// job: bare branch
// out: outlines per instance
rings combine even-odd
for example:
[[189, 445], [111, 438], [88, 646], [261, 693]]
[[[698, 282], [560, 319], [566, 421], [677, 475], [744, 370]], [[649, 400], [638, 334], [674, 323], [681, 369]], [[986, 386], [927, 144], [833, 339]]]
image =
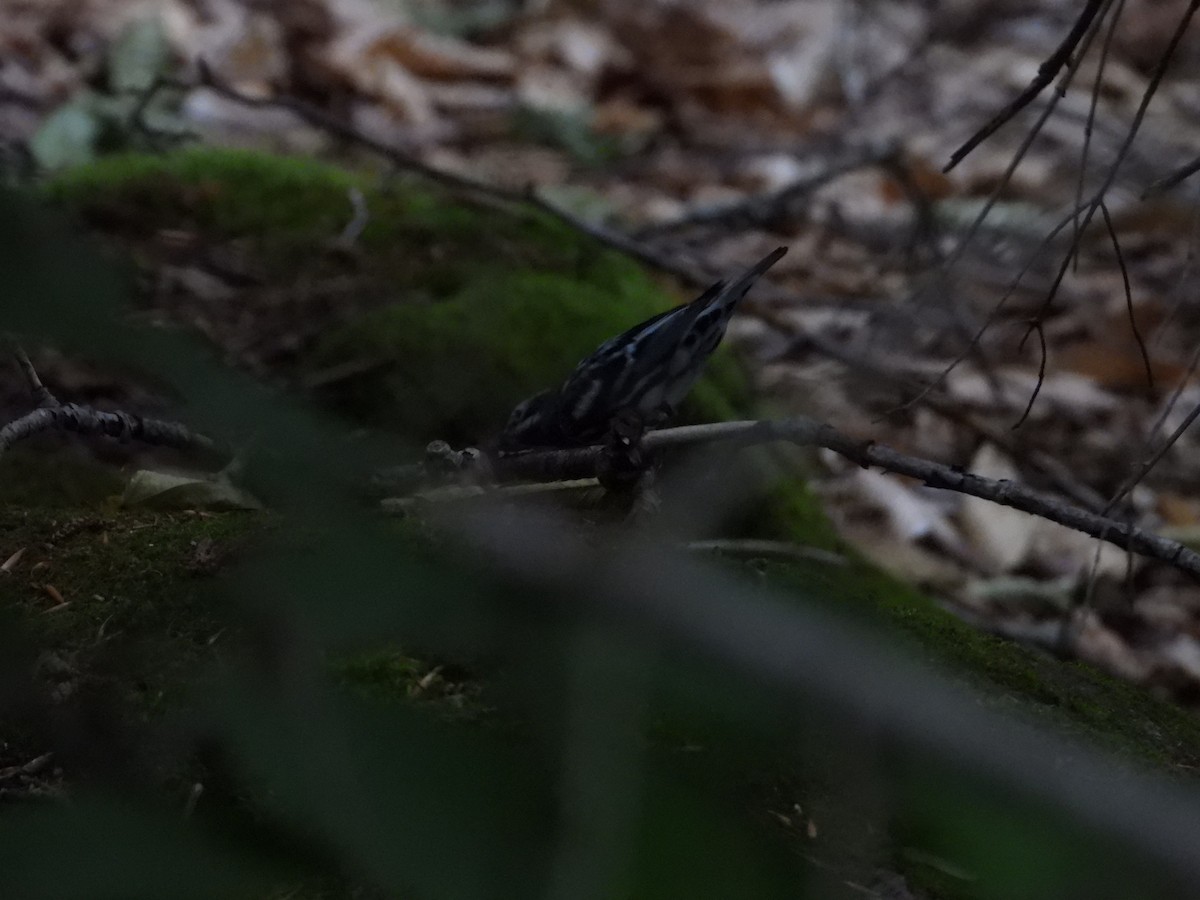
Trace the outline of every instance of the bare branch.
[[1102, 200], [1100, 206], [1122, 278], [1128, 318], [1147, 376], [1147, 395], [1152, 398], [1154, 390], [1154, 378], [1153, 371], [1145, 343], [1138, 327], [1134, 310], [1130, 278], [1119, 240], [1107, 204]]
[[761, 559], [765, 558], [778, 559], [784, 561], [796, 561], [815, 562], [827, 565], [842, 567], [847, 566], [849, 561], [844, 555], [821, 548], [791, 542], [759, 539], [713, 539], [687, 542], [686, 549], [693, 552]]
[[1198, 157], [1174, 172], [1152, 183], [1142, 194], [1142, 200], [1171, 189], [1200, 171], [1200, 157]]
[[[1101, 185], [1088, 202], [1082, 221], [1076, 223], [1075, 212], [1068, 221], [1075, 223], [1075, 234], [1070, 247], [1064, 257], [1039, 309], [1031, 319], [1029, 328], [1022, 340], [1022, 344], [1040, 325], [1049, 310], [1073, 259], [1079, 253], [1081, 237], [1086, 231], [1095, 213], [1103, 207], [1107, 193], [1115, 182], [1118, 173], [1128, 154], [1139, 131], [1150, 103], [1162, 81], [1170, 62], [1192, 19], [1200, 6], [1200, 0], [1191, 0], [1187, 10], [1183, 13], [1167, 46], [1150, 78], [1122, 144]], [[1032, 408], [1033, 397], [1028, 408]]]
[[1013, 431], [1019, 429], [1027, 420], [1032, 411], [1035, 402], [1045, 382], [1048, 354], [1048, 350], [1043, 325], [1036, 320], [1031, 326], [1031, 332], [1036, 332], [1038, 336], [1040, 353], [1038, 371], [1036, 381], [1025, 408], [1018, 420], [1012, 427]]
[[[977, 497], [1052, 521], [1200, 577], [1200, 554], [1178, 542], [1141, 530], [1130, 524], [1067, 503], [1058, 498], [1008, 480], [994, 480], [966, 472], [960, 468], [904, 454], [880, 444], [854, 440], [826, 424], [803, 417], [781, 420], [739, 421], [677, 427], [648, 432], [640, 444], [645, 453], [717, 442], [732, 442], [742, 446], [779, 442], [826, 448], [865, 468], [874, 467], [920, 480], [928, 486]], [[518, 481], [552, 482], [594, 478], [604, 470], [607, 450], [603, 445], [559, 450], [533, 451], [499, 455], [489, 460], [489, 477], [499, 483]]]
[[1105, 509], [1106, 513], [1111, 511], [1164, 457], [1169, 450], [1182, 436], [1200, 415], [1200, 403], [1187, 414], [1179, 425], [1150, 458], [1143, 462], [1136, 473], [1128, 479], [1115, 493]]
[[245, 94], [223, 82], [204, 61], [198, 61], [199, 81], [194, 85], [178, 82], [174, 84], [186, 87], [202, 86], [227, 99], [248, 107], [282, 109], [295, 114], [309, 124], [339, 139], [368, 149], [401, 170], [412, 172], [432, 182], [470, 194], [518, 206], [533, 207], [603, 244], [657, 269], [675, 275], [696, 286], [707, 286], [712, 276], [692, 263], [678, 257], [656, 250], [648, 244], [597, 223], [587, 221], [538, 195], [534, 189], [513, 190], [443, 170], [424, 162], [415, 156], [377, 139], [312, 105], [288, 96], [258, 97]]
[[[1102, 46], [1091, 91], [1088, 113], [1084, 125], [1084, 135], [1077, 182], [1075, 204], [1077, 209], [1082, 205], [1093, 134], [1103, 77], [1107, 68], [1112, 43], [1127, 0], [1117, 0]], [[1074, 235], [1076, 242], [1079, 238], [1078, 223], [1076, 220]], [[1076, 270], [1078, 266], [1078, 256], [1076, 256]]]
[[718, 440], [733, 440], [748, 444], [782, 441], [827, 448], [865, 468], [875, 467], [918, 479], [929, 486], [974, 496], [1042, 517], [1149, 557], [1160, 560], [1193, 574], [1200, 575], [1200, 554], [1179, 543], [1138, 529], [1128, 523], [1115, 520], [1069, 505], [1058, 499], [1007, 480], [995, 480], [964, 472], [959, 468], [904, 454], [882, 445], [854, 440], [827, 425], [803, 417], [779, 421], [733, 422], [669, 429], [648, 434], [644, 441], [647, 450]]
[[897, 161], [900, 155], [900, 146], [893, 141], [883, 145], [865, 148], [849, 153], [847, 157], [810, 176], [801, 179], [773, 193], [749, 197], [742, 201], [713, 208], [703, 208], [687, 214], [677, 219], [649, 226], [636, 232], [639, 239], [657, 238], [691, 228], [714, 227], [734, 228], [760, 226], [768, 226], [792, 215], [797, 203], [832, 181], [852, 172]]
[[[1084, 207], [1078, 207], [1055, 225], [1042, 239], [1037, 246], [1027, 257], [1022, 267], [1009, 282], [1004, 294], [988, 313], [983, 322], [969, 338], [967, 345], [937, 376], [914, 396], [897, 407], [895, 411], [906, 409], [921, 402], [944, 383], [951, 373], [969, 357], [980, 350], [984, 336], [998, 320], [1009, 300], [1040, 256], [1052, 243], [1061, 231], [1071, 224], [1078, 213], [1083, 211]], [[945, 266], [954, 266], [957, 256], [952, 256]], [[977, 217], [971, 228], [981, 224], [982, 220]], [[972, 237], [970, 232], [964, 241]]]
[[669, 254], [657, 249], [651, 244], [598, 223], [585, 220], [543, 198], [532, 188], [522, 195], [528, 204], [548, 214], [577, 231], [595, 240], [653, 268], [676, 276], [692, 286], [705, 287], [711, 283], [713, 275], [702, 268], [674, 254]]
[[524, 202], [526, 198], [522, 193], [491, 185], [430, 166], [416, 157], [382, 141], [378, 140], [312, 105], [288, 96], [257, 97], [245, 94], [221, 80], [205, 60], [200, 59], [197, 63], [199, 77], [197, 83], [173, 82], [183, 88], [205, 87], [222, 97], [249, 108], [270, 109], [281, 109], [291, 112], [309, 124], [348, 143], [359, 145], [386, 159], [398, 168], [416, 173], [429, 180], [449, 187], [470, 192], [479, 192], [517, 204]]
[[997, 131], [1037, 97], [1050, 83], [1068, 61], [1103, 6], [1107, 5], [1112, 0], [1088, 0], [1071, 30], [1053, 54], [1041, 64], [1034, 79], [1022, 93], [998, 113], [952, 154], [951, 158], [943, 171], [950, 171], [977, 146]]
[[41, 433], [54, 430], [78, 433], [103, 435], [124, 440], [135, 440], [148, 444], [198, 452], [216, 457], [223, 455], [214, 442], [208, 438], [193, 432], [181, 423], [147, 418], [122, 412], [106, 412], [75, 404], [67, 404], [40, 408], [0, 427], [0, 456], [20, 441]]
[[[924, 390], [921, 396], [904, 406], [920, 404], [940, 417], [966, 428], [1003, 450], [1024, 466], [1041, 474], [1066, 496], [1085, 508], [1097, 512], [1105, 508], [1106, 500], [1100, 493], [1077, 479], [1068, 466], [1049, 454], [1015, 441], [1008, 429], [1002, 430], [994, 428], [950, 402]], [[783, 332], [796, 335], [793, 345], [784, 355], [811, 345], [825, 356], [880, 384], [886, 384], [893, 388], [904, 385], [912, 379], [911, 373], [895, 365], [882, 364], [879, 354], [870, 355], [853, 352], [818, 333], [798, 332], [795, 324], [773, 315], [769, 311], [762, 314], [763, 319]]]
[[1200, 6], [1200, 0], [1190, 0], [1188, 7], [1181, 16], [1168, 44], [1151, 75], [1125, 137], [1101, 185], [1090, 200], [1082, 221], [1078, 226], [1075, 238], [1040, 309], [1033, 318], [1034, 323], [1040, 321], [1048, 310], [1074, 255], [1079, 251], [1080, 236], [1084, 233], [1112, 187], [1140, 129], [1150, 103], [1162, 82], [1170, 63], [1192, 20]]

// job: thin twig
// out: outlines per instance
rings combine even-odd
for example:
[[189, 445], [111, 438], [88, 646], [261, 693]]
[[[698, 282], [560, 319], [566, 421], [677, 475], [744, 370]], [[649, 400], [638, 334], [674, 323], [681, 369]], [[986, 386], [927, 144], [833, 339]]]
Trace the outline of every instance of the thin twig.
[[[1030, 150], [1051, 116], [1055, 112], [1077, 74], [1083, 58], [1097, 33], [1094, 28], [1087, 31], [1078, 55], [1072, 60], [1036, 121], [1022, 140], [992, 191], [939, 273], [939, 279], [958, 264], [973, 241], [985, 220], [1010, 183], [1018, 167]], [[1030, 258], [1026, 266], [1014, 281], [995, 311], [999, 309], [1016, 288], [1025, 272], [1044, 248], [1063, 226], [1059, 226], [1052, 231]], [[982, 335], [992, 320], [990, 316], [978, 334], [968, 342], [961, 359], [967, 356], [980, 353]], [[1078, 203], [1071, 215], [1070, 221], [1074, 228], [1073, 248], [1078, 246], [1080, 230], [1078, 216], [1082, 208]], [[1103, 0], [1106, 9], [1114, 0]]]
[[1032, 411], [1035, 402], [1045, 382], [1048, 352], [1044, 329], [1040, 322], [1035, 322], [1033, 328], [1038, 335], [1040, 352], [1039, 367], [1034, 387], [1030, 394], [1025, 408], [1018, 420], [1012, 427], [1013, 431], [1019, 429], [1027, 420]]
[[[937, 283], [943, 283], [947, 273], [957, 266], [981, 229], [983, 223], [1011, 181], [1018, 167], [1065, 95], [1076, 74], [1096, 32], [1094, 27], [1087, 30], [1081, 51], [1071, 60], [1056, 89], [1049, 99], [1037, 120], [1023, 139], [995, 186], [963, 236], [935, 276]], [[973, 355], [981, 359], [981, 368], [991, 380], [995, 380], [983, 354], [980, 340], [993, 319], [991, 315], [977, 335], [969, 340], [959, 361]], [[915, 296], [919, 299], [917, 310], [924, 306], [924, 299], [932, 292], [927, 284]], [[1078, 208], [1071, 213], [1078, 237]], [[1005, 294], [1006, 299], [1018, 285], [1019, 277]], [[966, 326], [956, 322], [957, 329], [961, 331]], [[1029, 260], [1030, 265], [1041, 248]], [[929, 389], [941, 382], [940, 377]], [[1114, 0], [1104, 0], [1108, 4]]]
[[1159, 463], [1174, 444], [1179, 440], [1200, 414], [1200, 404], [1196, 404], [1188, 413], [1180, 424], [1164, 442], [1152, 456], [1141, 465], [1136, 473], [1132, 476], [1119, 488], [1103, 511], [1107, 514]]
[[1146, 188], [1142, 195], [1143, 200], [1171, 189], [1200, 171], [1200, 156], [1173, 172], [1154, 182]]
[[1145, 343], [1138, 327], [1134, 310], [1130, 278], [1124, 257], [1107, 203], [1101, 201], [1100, 207], [1113, 248], [1122, 278], [1127, 312], [1132, 332], [1140, 353], [1147, 377], [1147, 395], [1152, 398], [1154, 390], [1154, 378], [1153, 371]]
[[61, 404], [49, 389], [45, 387], [32, 362], [23, 347], [16, 345], [13, 350], [15, 361], [26, 381], [36, 407], [41, 408], [57, 407]]
[[836, 179], [864, 168], [884, 165], [899, 158], [900, 148], [896, 142], [889, 142], [881, 146], [869, 147], [852, 152], [844, 159], [772, 193], [753, 196], [731, 204], [695, 210], [676, 219], [648, 226], [636, 232], [637, 239], [658, 238], [692, 228], [715, 227], [738, 228], [770, 225], [790, 216], [797, 203]]
[[1068, 61], [1103, 5], [1111, 0], [1088, 0], [1071, 30], [1052, 55], [1041, 64], [1032, 82], [1021, 94], [999, 112], [953, 153], [943, 171], [949, 172], [976, 147], [993, 134], [1039, 95], [1053, 80], [1056, 75]]
[[[897, 412], [918, 404], [939, 387], [951, 373], [979, 348], [986, 332], [998, 321], [1003, 310], [1034, 264], [1062, 230], [1071, 224], [1078, 212], [1084, 211], [1082, 207], [1075, 209], [1056, 224], [1042, 239], [1037, 246], [1027, 257], [1022, 267], [1010, 281], [1004, 294], [992, 308], [967, 345], [937, 376], [914, 396], [890, 412]], [[946, 266], [954, 265], [953, 256]]]
[[[1141, 446], [1136, 452], [1136, 456], [1144, 456], [1151, 452], [1154, 436], [1163, 428], [1173, 412], [1185, 390], [1200, 366], [1200, 345], [1193, 352], [1183, 376], [1178, 378], [1174, 389], [1152, 426], [1147, 431]], [[1164, 456], [1167, 450], [1183, 433], [1187, 425], [1182, 429], [1177, 429], [1162, 447], [1158, 448], [1150, 459], [1141, 466], [1136, 475], [1127, 478], [1100, 510], [1102, 514], [1110, 514]], [[1195, 418], [1194, 411], [1186, 421], [1190, 425], [1190, 420]]]
[[1083, 234], [1113, 185], [1139, 131], [1150, 103], [1165, 76], [1169, 64], [1200, 5], [1200, 0], [1191, 0], [1188, 7], [1182, 15], [1170, 40], [1150, 78], [1125, 137], [1107, 173], [1103, 183], [1093, 195], [1078, 230], [1077, 236], [1062, 263], [1045, 300], [1032, 321], [1040, 321], [1048, 309], [1065, 275], [1073, 255], [1079, 251], [1079, 235]]
[[[937, 415], [959, 426], [967, 428], [1004, 451], [1025, 467], [1039, 473], [1063, 494], [1085, 508], [1097, 512], [1104, 508], [1107, 500], [1099, 492], [1077, 480], [1069, 467], [1051, 455], [1014, 440], [1008, 430], [1000, 431], [982, 422], [953, 403], [944, 401], [935, 394], [921, 397], [918, 403]], [[798, 333], [794, 324], [768, 312], [762, 317], [770, 324], [794, 337], [793, 344], [781, 356], [786, 357], [809, 344], [826, 357], [842, 364], [857, 374], [869, 377], [894, 389], [914, 380], [912, 374], [898, 367], [881, 364], [879, 355], [867, 355], [855, 353], [817, 332]]]
[[[1151, 346], [1159, 343], [1167, 334], [1173, 334], [1172, 327], [1182, 308], [1191, 301], [1193, 280], [1200, 260], [1200, 203], [1193, 203], [1187, 244], [1184, 261], [1169, 291], [1166, 314], [1159, 320], [1150, 341]], [[1200, 184], [1193, 195], [1200, 199]]]
[[369, 210], [362, 190], [357, 185], [353, 185], [348, 189], [347, 194], [352, 210], [352, 216], [336, 239], [337, 245], [351, 249], [357, 242], [370, 220]]
[[[1097, 541], [1089, 571], [1085, 590], [1081, 600], [1075, 603], [1068, 603], [1060, 619], [1057, 646], [1057, 651], [1065, 657], [1078, 655], [1077, 641], [1079, 629], [1073, 629], [1072, 624], [1083, 615], [1089, 614], [1093, 610], [1096, 587], [1099, 581], [1100, 565], [1104, 541]], [[1127, 546], [1125, 550], [1126, 561], [1125, 574], [1125, 587], [1132, 597], [1132, 579], [1134, 571], [1134, 555]]]
[[822, 548], [782, 541], [755, 539], [714, 539], [691, 541], [685, 547], [690, 551], [700, 553], [709, 553], [754, 558], [771, 558], [786, 561], [801, 561], [814, 562], [834, 566], [848, 566], [848, 560], [844, 555]]
[[385, 159], [398, 169], [409, 171], [435, 183], [470, 194], [519, 206], [532, 207], [553, 217], [577, 231], [652, 267], [677, 276], [694, 286], [707, 286], [713, 278], [703, 269], [680, 257], [657, 250], [648, 244], [597, 223], [587, 221], [537, 194], [533, 188], [514, 190], [443, 170], [424, 162], [414, 155], [377, 139], [312, 105], [288, 96], [258, 97], [245, 94], [222, 81], [205, 61], [199, 60], [198, 65], [199, 78], [195, 86], [205, 87], [224, 98], [248, 107], [282, 109], [296, 115], [309, 124], [339, 139], [362, 147]]
[[[1117, 0], [1101, 49], [1090, 97], [1089, 107], [1084, 126], [1084, 135], [1077, 182], [1075, 203], [1077, 209], [1082, 205], [1092, 139], [1103, 78], [1110, 56], [1111, 46], [1127, 0]], [[1076, 220], [1074, 236], [1077, 243], [1079, 235], [1078, 225]], [[1077, 270], [1079, 257], [1075, 257]]]
[[906, 260], [910, 267], [916, 268], [918, 263], [917, 252], [923, 243], [930, 252], [930, 259], [940, 262], [941, 256], [937, 243], [937, 217], [933, 201], [926, 190], [920, 185], [910, 169], [905, 163], [901, 155], [897, 153], [892, 157], [881, 162], [880, 167], [898, 183], [901, 189], [906, 195], [913, 212], [912, 231], [906, 249]]
[[598, 223], [585, 220], [545, 199], [531, 188], [521, 195], [527, 204], [553, 217], [577, 231], [605, 245], [660, 271], [675, 275], [693, 287], [707, 287], [713, 280], [712, 275], [704, 269], [676, 254], [670, 254], [656, 248], [651, 244]]
[[184, 88], [205, 87], [222, 97], [249, 108], [268, 109], [282, 109], [292, 113], [311, 125], [346, 142], [361, 146], [388, 160], [398, 168], [417, 173], [428, 180], [453, 188], [470, 192], [480, 192], [518, 204], [526, 199], [522, 193], [488, 184], [436, 168], [425, 163], [415, 156], [370, 136], [349, 124], [304, 101], [284, 95], [261, 97], [248, 95], [225, 83], [204, 60], [200, 58], [197, 62], [198, 79], [195, 83], [185, 82], [169, 82]]

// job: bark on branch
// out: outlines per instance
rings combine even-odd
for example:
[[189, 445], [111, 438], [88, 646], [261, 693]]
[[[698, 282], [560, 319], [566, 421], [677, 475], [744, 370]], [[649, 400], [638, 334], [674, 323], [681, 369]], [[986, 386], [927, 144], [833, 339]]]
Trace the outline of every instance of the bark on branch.
[[[928, 486], [977, 497], [1035, 515], [1200, 577], [1200, 554], [1178, 542], [1139, 528], [1131, 523], [1080, 508], [1061, 499], [1009, 480], [988, 479], [953, 466], [906, 454], [875, 442], [852, 439], [829, 425], [804, 417], [780, 420], [738, 421], [679, 427], [649, 432], [642, 438], [641, 449], [651, 456], [655, 451], [719, 442], [732, 442], [745, 446], [779, 442], [826, 448], [865, 468], [873, 467], [918, 479]], [[470, 481], [500, 484], [519, 481], [554, 482], [598, 477], [605, 470], [607, 449], [601, 445], [574, 449], [537, 451], [500, 455], [485, 462], [477, 453], [458, 473]], [[410, 475], [426, 469], [411, 466]]]
[[84, 434], [103, 435], [124, 441], [135, 440], [148, 444], [186, 450], [216, 459], [226, 456], [212, 440], [189, 429], [181, 423], [144, 417], [120, 411], [106, 412], [74, 403], [62, 404], [42, 382], [29, 356], [20, 345], [12, 345], [12, 355], [25, 380], [37, 408], [0, 427], [0, 457], [16, 443], [38, 434], [55, 430]]
[[37, 409], [0, 427], [0, 455], [20, 441], [41, 433], [54, 430], [78, 433], [103, 435], [124, 441], [135, 440], [148, 444], [192, 451], [215, 457], [222, 455], [213, 440], [192, 431], [180, 423], [144, 417], [123, 412], [106, 412], [76, 404], [65, 404]]

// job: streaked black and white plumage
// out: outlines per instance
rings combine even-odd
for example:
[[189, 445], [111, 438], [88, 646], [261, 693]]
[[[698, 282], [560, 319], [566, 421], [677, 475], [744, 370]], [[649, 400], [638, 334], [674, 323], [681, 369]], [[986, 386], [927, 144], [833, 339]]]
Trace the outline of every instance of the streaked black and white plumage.
[[760, 276], [784, 255], [787, 248], [777, 248], [733, 281], [719, 281], [692, 302], [665, 311], [605, 342], [581, 362], [560, 388], [539, 393], [517, 404], [494, 446], [502, 452], [581, 446], [604, 440], [616, 416], [633, 415], [646, 427], [658, 426], [669, 420], [702, 373], [706, 361], [721, 341], [734, 310]]

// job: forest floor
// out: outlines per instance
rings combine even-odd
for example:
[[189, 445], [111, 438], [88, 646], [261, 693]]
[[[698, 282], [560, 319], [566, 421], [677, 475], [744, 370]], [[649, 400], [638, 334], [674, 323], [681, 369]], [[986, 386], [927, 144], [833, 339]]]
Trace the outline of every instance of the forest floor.
[[[943, 175], [951, 150], [1024, 89], [1070, 28], [1074, 11], [1054, 2], [840, 3], [822, 0], [672, 4], [608, 0], [594, 4], [429, 0], [399, 11], [385, 4], [308, 0], [268, 9], [240, 4], [165, 3], [152, 18], [133, 0], [16, 4], [0, 28], [0, 138], [12, 149], [27, 141], [37, 166], [55, 168], [119, 148], [156, 148], [196, 135], [207, 141], [322, 156], [383, 171], [386, 163], [282, 105], [252, 107], [209, 85], [147, 93], [159, 74], [196, 81], [201, 58], [222, 85], [251, 98], [295, 98], [427, 167], [537, 194], [583, 218], [605, 220], [698, 282], [722, 275], [780, 242], [792, 249], [735, 322], [730, 336], [775, 412], [812, 414], [850, 434], [996, 478], [1015, 478], [1097, 510], [1121, 494], [1125, 516], [1188, 543], [1200, 536], [1200, 490], [1192, 437], [1184, 432], [1129, 491], [1127, 483], [1200, 402], [1194, 375], [1200, 320], [1191, 309], [1200, 210], [1188, 185], [1143, 199], [1145, 188], [1197, 154], [1199, 45], [1185, 37], [1141, 119], [1139, 107], [1187, 4], [1132, 0], [1091, 39], [1073, 80], [1010, 178], [1005, 174], [1050, 93]], [[844, 537], [884, 568], [932, 593], [979, 626], [1032, 644], [1055, 647], [1190, 703], [1200, 694], [1200, 591], [1170, 570], [1030, 516], [849, 465], [828, 454], [814, 483]], [[313, 336], [303, 320], [223, 340], [229, 355], [260, 373]], [[1062, 284], [1052, 290], [1074, 228], [1053, 232], [1062, 216], [1106, 179], [1118, 154], [1122, 162]], [[122, 388], [102, 376], [84, 387], [99, 396]], [[962, 239], [995, 191], [995, 202], [969, 240]]]
[[[0, 25], [0, 163], [8, 180], [71, 168], [122, 150], [156, 151], [192, 142], [321, 157], [386, 185], [395, 168], [470, 177], [510, 192], [528, 190], [571, 216], [629, 235], [680, 298], [781, 243], [791, 250], [734, 321], [728, 337], [770, 413], [814, 415], [851, 435], [992, 477], [1019, 480], [1089, 508], [1102, 509], [1200, 403], [1195, 374], [1200, 321], [1190, 301], [1200, 235], [1200, 204], [1189, 184], [1143, 198], [1146, 187], [1200, 153], [1200, 42], [1185, 39], [1142, 118], [1138, 109], [1187, 3], [1127, 0], [1116, 29], [1097, 32], [1071, 86], [1011, 177], [1005, 174], [1050, 93], [944, 174], [954, 148], [1027, 86], [1071, 26], [1076, 10], [1054, 2], [845, 3], [811, 0], [688, 3], [428, 0], [399, 11], [383, 4], [318, 0], [271, 5], [174, 1], [148, 8], [135, 0], [13, 3]], [[969, 622], [946, 625], [888, 582], [862, 592], [923, 647], [990, 680], [996, 704], [1028, 687], [1038, 714], [1068, 720], [1086, 737], [1175, 773], [1194, 770], [1193, 717], [1041, 650], [1084, 661], [1187, 708], [1200, 702], [1200, 589], [1182, 574], [1025, 514], [864, 468], [823, 452], [810, 461], [811, 486], [845, 546]], [[28, 556], [4, 564], [31, 577], [5, 583], [43, 624], [47, 648], [37, 667], [60, 701], [82, 687], [136, 694], [145, 711], [172, 705], [173, 677], [197, 653], [221, 653], [225, 624], [194, 605], [194, 595], [262, 523], [259, 513], [148, 512], [19, 514], [9, 509], [4, 532]], [[295, 358], [318, 348], [329, 321], [370, 308], [372, 294], [336, 287], [362, 305], [333, 312], [318, 290], [307, 310], [275, 303], [280, 292], [242, 240], [205, 247], [200, 267], [187, 230], [156, 226], [127, 245], [172, 280], [158, 291], [188, 298], [138, 315], [196, 328], [232, 363], [265, 380], [319, 392], [345, 376], [338, 365], [296, 377]], [[1127, 494], [1121, 515], [1189, 544], [1200, 543], [1200, 481], [1193, 438], [1184, 432]], [[480, 704], [477, 682], [450, 668], [396, 654], [341, 663], [347, 678], [460, 710]], [[34, 361], [56, 394], [105, 407], [160, 412], [168, 402], [127, 375], [41, 347]], [[388, 214], [339, 181], [345, 210], [328, 218], [331, 249], [316, 280], [335, 285], [364, 223]], [[18, 742], [0, 747], [0, 793], [56, 793], [63, 770]], [[1104, 182], [1120, 156], [1104, 209], [1084, 231], [1075, 263], [1052, 291], [1074, 230], [1062, 217]], [[816, 813], [762, 801], [804, 849], [827, 820], [818, 792]], [[76, 498], [106, 498], [114, 489], [85, 464], [67, 478]], [[0, 406], [8, 416], [28, 407], [21, 380], [0, 372]], [[292, 100], [352, 129], [351, 137], [296, 111]], [[253, 315], [239, 303], [249, 283], [268, 312]], [[103, 223], [107, 233], [150, 227], [149, 220]], [[212, 202], [202, 183], [180, 203]], [[363, 148], [372, 139], [391, 147], [390, 160]], [[95, 738], [84, 723], [71, 723], [81, 745]], [[414, 278], [404, 259], [386, 277]], [[157, 592], [174, 603], [141, 605]], [[121, 654], [138, 642], [137, 666]]]

